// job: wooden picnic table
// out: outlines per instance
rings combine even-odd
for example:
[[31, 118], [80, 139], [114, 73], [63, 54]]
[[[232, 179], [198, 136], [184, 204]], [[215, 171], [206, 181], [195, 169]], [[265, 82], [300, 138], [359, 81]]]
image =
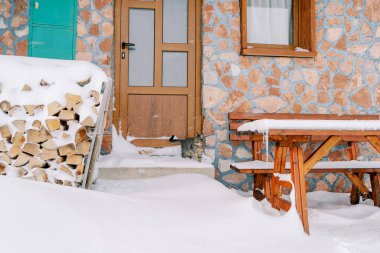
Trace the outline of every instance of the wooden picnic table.
[[[376, 151], [380, 153], [380, 131], [376, 130], [365, 131], [361, 130], [336, 130], [332, 129], [322, 130], [317, 130], [275, 129], [273, 130], [269, 129], [268, 134], [268, 139], [276, 143], [275, 149], [273, 173], [286, 173], [286, 161], [288, 153], [290, 158], [290, 168], [295, 194], [295, 204], [303, 225], [305, 232], [309, 234], [308, 210], [306, 192], [305, 175], [311, 171], [313, 167], [337, 145], [342, 141], [348, 141], [350, 149], [350, 159], [355, 160], [358, 156], [358, 141], [367, 141], [373, 146]], [[308, 143], [314, 139], [324, 139], [321, 145], [316, 148], [308, 158], [304, 159], [304, 153], [300, 143]], [[363, 193], [369, 193], [369, 191], [362, 181], [360, 173], [348, 172], [345, 173], [357, 188]], [[280, 183], [283, 186], [292, 187], [283, 182], [280, 182], [279, 178], [274, 176], [272, 179], [272, 184], [271, 201], [276, 201], [277, 195], [281, 196], [281, 193], [277, 192], [273, 186]], [[372, 189], [373, 199], [377, 200], [379, 194], [379, 186], [375, 189]], [[376, 180], [371, 173], [371, 180]], [[253, 136], [258, 135], [253, 132]]]
[[[253, 160], [262, 161], [262, 143], [265, 138], [269, 141], [275, 142], [275, 147], [273, 169], [273, 174], [269, 179], [269, 183], [266, 177], [264, 183], [261, 177], [267, 168], [259, 169], [255, 168], [240, 169], [233, 165], [230, 166], [237, 171], [244, 173], [250, 173], [254, 174], [254, 194], [256, 187], [262, 190], [262, 184], [266, 184], [263, 190], [269, 200], [274, 208], [288, 210], [290, 207], [290, 202], [281, 198], [281, 187], [292, 188], [294, 185], [295, 199], [295, 206], [303, 224], [305, 232], [309, 234], [308, 208], [307, 206], [305, 177], [309, 172], [318, 171], [318, 169], [312, 171], [313, 167], [335, 147], [342, 143], [348, 143], [350, 154], [350, 160], [357, 160], [359, 153], [359, 142], [369, 142], [375, 150], [380, 154], [380, 130], [354, 130], [344, 129], [344, 127], [340, 130], [324, 126], [323, 129], [283, 129], [281, 120], [312, 120], [317, 124], [321, 121], [331, 120], [334, 121], [344, 120], [359, 121], [379, 124], [379, 115], [338, 115], [316, 114], [262, 114], [233, 112], [229, 114], [230, 126], [230, 141], [252, 141]], [[380, 207], [380, 194], [379, 177], [380, 166], [374, 162], [374, 168], [354, 168], [345, 169], [334, 167], [321, 171], [329, 173], [343, 172], [350, 180], [353, 184], [351, 195], [351, 203], [355, 204], [359, 203], [360, 193], [364, 195], [370, 195], [375, 205]], [[236, 130], [245, 123], [263, 120], [264, 119], [275, 119], [278, 123], [275, 127], [266, 129], [266, 134], [254, 132], [240, 132]], [[301, 147], [301, 143], [311, 144], [316, 142], [322, 142], [319, 146], [315, 148], [308, 157], [304, 157], [304, 152]], [[287, 164], [287, 158], [289, 154], [291, 176], [293, 185], [289, 182], [284, 181], [276, 175], [289, 173], [289, 164]], [[363, 173], [368, 173], [371, 180], [372, 194], [362, 181]], [[268, 198], [267, 195], [268, 192], [271, 194]], [[269, 191], [265, 192], [266, 186]]]

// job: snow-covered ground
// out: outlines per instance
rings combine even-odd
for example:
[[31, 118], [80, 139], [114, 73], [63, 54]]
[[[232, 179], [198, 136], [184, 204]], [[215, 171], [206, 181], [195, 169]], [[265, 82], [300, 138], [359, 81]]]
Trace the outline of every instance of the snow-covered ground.
[[211, 164], [211, 160], [205, 155], [201, 163], [191, 159], [185, 159], [181, 157], [181, 145], [171, 147], [161, 148], [156, 148], [136, 147], [129, 142], [134, 139], [130, 136], [126, 141], [120, 134], [119, 136], [116, 130], [113, 126], [112, 143], [112, 154], [101, 157], [98, 161], [97, 167], [105, 169], [110, 168], [162, 168], [170, 168], [174, 167], [179, 168], [215, 168]]
[[349, 206], [349, 196], [345, 194], [318, 192], [309, 193], [308, 197], [310, 209], [311, 237], [305, 235], [294, 209], [282, 216], [271, 208], [266, 201], [258, 202], [250, 197], [243, 197], [214, 180], [200, 175], [174, 175], [153, 179], [114, 181], [98, 180], [94, 191], [79, 189], [4, 177], [0, 177], [1, 222], [0, 237], [0, 252], [8, 253], [75, 252], [81, 253], [112, 252], [131, 252], [135, 253], [156, 252], [200, 252], [204, 253], [215, 252], [290, 252], [294, 253], [315, 252], [349, 252], [380, 252], [380, 209], [372, 206], [370, 200], [356, 206]]

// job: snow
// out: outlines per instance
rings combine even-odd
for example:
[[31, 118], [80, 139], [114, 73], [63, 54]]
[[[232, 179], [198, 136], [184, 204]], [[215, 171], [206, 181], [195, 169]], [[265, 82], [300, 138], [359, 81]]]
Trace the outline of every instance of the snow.
[[285, 129], [289, 130], [293, 129], [300, 130], [380, 130], [380, 120], [282, 120], [265, 119], [261, 120], [258, 120], [246, 123], [242, 125], [238, 129], [238, 131], [249, 131], [253, 132], [266, 133], [270, 130], [279, 129]]
[[[68, 92], [76, 94], [87, 94], [92, 90], [100, 91], [102, 84], [108, 82], [108, 78], [104, 72], [98, 67], [91, 63], [83, 61], [75, 61], [48, 59], [16, 56], [0, 55], [0, 80], [1, 86], [0, 100], [8, 100], [12, 105], [17, 104], [35, 104], [36, 100], [40, 104], [48, 104], [56, 100], [63, 105], [66, 103], [65, 94]], [[91, 78], [90, 83], [82, 87], [76, 83]], [[32, 89], [28, 92], [21, 92], [25, 84], [29, 85]], [[40, 86], [41, 79], [50, 84], [50, 86]]]
[[[347, 169], [355, 169], [359, 168], [363, 169], [372, 168], [380, 168], [380, 161], [362, 161], [353, 160], [349, 161], [335, 161], [323, 162], [319, 162], [312, 168], [315, 169], [338, 169], [342, 168]], [[247, 162], [233, 163], [231, 165], [239, 169], [246, 169], [248, 168], [253, 169], [273, 169], [274, 167], [274, 163], [272, 162], [256, 161], [251, 161]], [[290, 169], [290, 164], [288, 161], [285, 166], [285, 168]]]
[[380, 209], [372, 206], [372, 202], [368, 200], [356, 206], [349, 206], [349, 195], [336, 193], [316, 192], [308, 194], [311, 237], [305, 235], [298, 217], [294, 209], [283, 215], [272, 209], [267, 201], [259, 202], [250, 197], [243, 197], [219, 183], [202, 175], [174, 175], [154, 179], [115, 181], [99, 180], [94, 191], [73, 188], [5, 177], [0, 177], [0, 197], [2, 205], [0, 212], [2, 219], [0, 234], [0, 252], [24, 253], [45, 252], [65, 253], [70, 252], [92, 253], [103, 252], [165, 253], [190, 252], [214, 253], [245, 252], [290, 252], [295, 253], [312, 252], [361, 253], [380, 251]]
[[[135, 138], [129, 137], [126, 141], [122, 136], [117, 133], [115, 127], [113, 129], [112, 151], [110, 155], [103, 156], [98, 160], [97, 167], [100, 168], [120, 168], [124, 167], [133, 168], [152, 168], [156, 167], [161, 168], [213, 168], [212, 164], [204, 162], [201, 163], [191, 159], [185, 159], [181, 157], [181, 146], [179, 145], [171, 147], [159, 148], [155, 148], [137, 147], [129, 142]], [[169, 137], [161, 137], [165, 138], [169, 139]]]

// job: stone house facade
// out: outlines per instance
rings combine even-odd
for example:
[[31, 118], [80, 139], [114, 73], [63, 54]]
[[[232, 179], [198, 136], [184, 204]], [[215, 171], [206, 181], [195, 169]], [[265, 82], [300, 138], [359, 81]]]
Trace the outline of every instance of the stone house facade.
[[[316, 0], [316, 40], [317, 56], [313, 58], [300, 58], [241, 56], [240, 9], [238, 0], [203, 0], [202, 17], [202, 73], [203, 77], [202, 90], [203, 133], [207, 139], [206, 154], [212, 158], [217, 169], [217, 179], [228, 186], [247, 190], [251, 188], [251, 177], [235, 173], [228, 168], [231, 161], [243, 161], [251, 159], [251, 150], [250, 143], [242, 143], [237, 147], [228, 140], [228, 112], [237, 110], [244, 111], [279, 113], [321, 113], [344, 114], [379, 114], [380, 108], [380, 0]], [[80, 60], [89, 60], [99, 65], [112, 77], [113, 73], [113, 21], [113, 0], [78, 0], [77, 49], [76, 57]], [[28, 11], [29, 5], [27, 0], [0, 0], [0, 53], [9, 54], [26, 55], [28, 43]], [[308, 189], [348, 191], [350, 186], [342, 175], [333, 174], [325, 175], [310, 175]], [[327, 159], [338, 160], [348, 156], [345, 146], [333, 151]], [[110, 151], [110, 124], [108, 124], [104, 144], [105, 151]], [[365, 157], [372, 154], [371, 148], [363, 145], [361, 155]]]

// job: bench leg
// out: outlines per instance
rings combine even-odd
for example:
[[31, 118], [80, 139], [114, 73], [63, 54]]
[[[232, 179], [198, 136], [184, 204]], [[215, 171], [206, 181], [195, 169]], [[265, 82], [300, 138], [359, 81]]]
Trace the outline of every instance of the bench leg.
[[[359, 204], [360, 200], [360, 191], [358, 187], [353, 183], [352, 182], [352, 187], [350, 197], [350, 201], [351, 205], [354, 205]], [[354, 173], [354, 175], [358, 177], [361, 181], [363, 177], [363, 174], [361, 173]]]
[[380, 207], [380, 173], [371, 173], [370, 176], [372, 191], [371, 197], [374, 202], [374, 206]]
[[271, 193], [271, 175], [267, 175], [267, 173], [264, 177], [264, 192], [265, 198], [269, 201], [270, 201]]
[[303, 224], [303, 226], [305, 233], [309, 234], [308, 210], [307, 207], [306, 189], [304, 171], [304, 160], [302, 148], [296, 146], [290, 148], [291, 170], [293, 180], [295, 195], [295, 199], [297, 211]]
[[259, 201], [263, 200], [265, 197], [261, 190], [265, 189], [264, 188], [264, 175], [260, 174], [255, 174], [257, 175], [253, 175], [253, 197]]
[[[358, 187], [354, 184], [352, 184], [352, 186], [350, 198], [351, 205], [354, 205], [359, 204], [360, 200], [360, 192]], [[350, 160], [356, 160], [359, 155], [358, 152], [359, 152], [358, 143], [356, 142], [350, 142], [349, 144], [350, 156]], [[362, 173], [355, 173], [354, 175], [358, 177], [361, 181], [363, 176]]]

